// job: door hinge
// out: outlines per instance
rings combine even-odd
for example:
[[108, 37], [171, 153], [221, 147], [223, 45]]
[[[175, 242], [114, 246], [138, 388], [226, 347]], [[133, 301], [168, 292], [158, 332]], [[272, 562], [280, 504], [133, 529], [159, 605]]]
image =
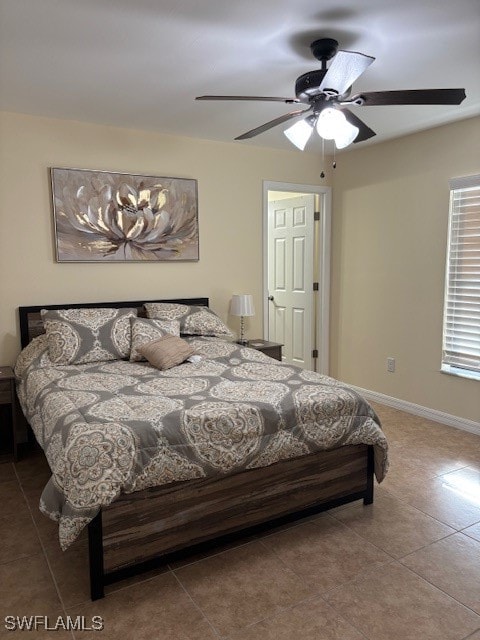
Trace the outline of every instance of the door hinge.
[[313, 291], [318, 291], [319, 289], [319, 284], [318, 282], [314, 282], [313, 285]]
[[319, 221], [320, 219], [320, 211], [315, 211], [314, 214], [314, 221]]
[[312, 358], [318, 358], [318, 351], [319, 350], [316, 349], [312, 350]]

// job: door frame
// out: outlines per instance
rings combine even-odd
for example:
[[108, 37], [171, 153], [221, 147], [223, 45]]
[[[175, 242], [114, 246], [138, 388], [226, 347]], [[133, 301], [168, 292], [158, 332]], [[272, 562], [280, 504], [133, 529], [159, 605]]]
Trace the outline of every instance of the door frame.
[[315, 331], [316, 342], [319, 353], [317, 361], [317, 371], [328, 376], [329, 370], [329, 328], [330, 306], [330, 270], [331, 248], [331, 188], [326, 186], [297, 184], [269, 181], [263, 180], [263, 328], [264, 338], [268, 338], [268, 313], [269, 309], [268, 300], [268, 191], [275, 191], [291, 192], [293, 194], [311, 194], [318, 195], [321, 203], [320, 210], [318, 255], [319, 285], [315, 308], [317, 321]]

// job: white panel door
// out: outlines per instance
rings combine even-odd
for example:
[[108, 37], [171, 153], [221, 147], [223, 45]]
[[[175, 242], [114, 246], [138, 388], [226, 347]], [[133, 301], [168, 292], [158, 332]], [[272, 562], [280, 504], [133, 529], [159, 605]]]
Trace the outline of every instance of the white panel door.
[[314, 226], [314, 195], [304, 195], [270, 202], [268, 213], [268, 277], [269, 299], [269, 340], [283, 344], [283, 361], [308, 369], [313, 369], [312, 349], [313, 339], [313, 270]]

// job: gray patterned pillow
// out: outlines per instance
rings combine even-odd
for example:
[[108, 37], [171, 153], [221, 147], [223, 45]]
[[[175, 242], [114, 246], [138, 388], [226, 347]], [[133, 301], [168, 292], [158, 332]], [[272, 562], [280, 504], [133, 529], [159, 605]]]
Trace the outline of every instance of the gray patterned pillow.
[[175, 320], [160, 320], [141, 318], [131, 318], [132, 337], [130, 357], [130, 361], [145, 361], [146, 358], [140, 353], [139, 349], [145, 344], [158, 339], [168, 334], [176, 336], [180, 336], [180, 322]]
[[215, 313], [205, 306], [193, 306], [171, 303], [144, 303], [148, 318], [153, 318], [165, 320], [180, 320], [180, 333], [184, 335], [195, 335], [225, 337], [233, 337], [232, 332]]
[[41, 315], [47, 335], [49, 355], [52, 362], [57, 365], [82, 364], [91, 362], [121, 359], [129, 357], [131, 346], [131, 331], [130, 318], [137, 316], [137, 309], [83, 308], [85, 309], [42, 310]]

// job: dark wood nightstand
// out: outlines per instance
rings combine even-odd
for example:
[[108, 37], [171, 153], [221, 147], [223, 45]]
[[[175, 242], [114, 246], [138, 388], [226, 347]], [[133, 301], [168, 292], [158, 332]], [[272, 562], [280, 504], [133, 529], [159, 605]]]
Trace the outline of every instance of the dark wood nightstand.
[[277, 360], [282, 361], [282, 344], [273, 342], [266, 341], [261, 339], [253, 339], [249, 340], [246, 346], [253, 348], [260, 351], [269, 356]]
[[0, 409], [1, 413], [0, 422], [0, 462], [4, 462], [12, 459], [17, 460], [16, 423], [17, 407], [16, 403], [15, 376], [12, 367], [4, 366], [0, 368]]

